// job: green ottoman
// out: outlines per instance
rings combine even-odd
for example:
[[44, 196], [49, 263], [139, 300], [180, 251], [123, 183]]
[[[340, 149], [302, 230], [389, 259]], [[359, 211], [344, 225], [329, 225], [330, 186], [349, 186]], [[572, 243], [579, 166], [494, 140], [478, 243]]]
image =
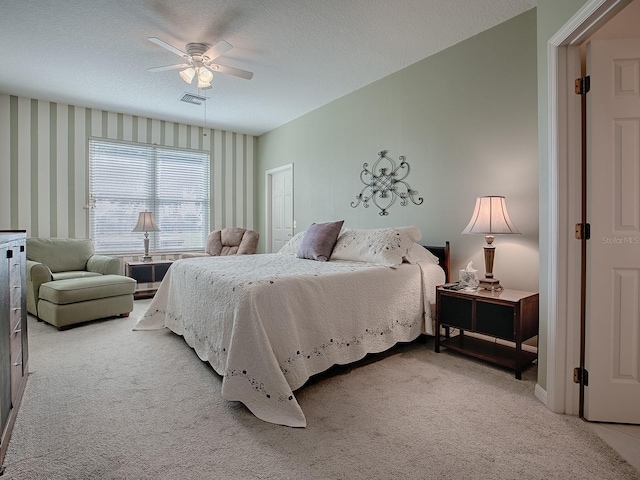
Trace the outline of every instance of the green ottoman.
[[62, 330], [74, 324], [115, 316], [128, 316], [133, 309], [133, 296], [136, 286], [136, 281], [131, 278], [119, 275], [100, 275], [98, 276], [83, 277], [52, 281], [41, 284], [39, 291], [39, 298], [37, 308], [39, 319], [51, 324]]

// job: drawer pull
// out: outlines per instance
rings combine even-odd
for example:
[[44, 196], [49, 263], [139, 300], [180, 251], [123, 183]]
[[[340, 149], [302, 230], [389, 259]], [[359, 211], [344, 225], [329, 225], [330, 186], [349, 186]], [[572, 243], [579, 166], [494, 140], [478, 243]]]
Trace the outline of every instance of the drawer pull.
[[13, 363], [13, 366], [21, 366], [22, 364], [21, 360], [20, 362], [17, 362]]

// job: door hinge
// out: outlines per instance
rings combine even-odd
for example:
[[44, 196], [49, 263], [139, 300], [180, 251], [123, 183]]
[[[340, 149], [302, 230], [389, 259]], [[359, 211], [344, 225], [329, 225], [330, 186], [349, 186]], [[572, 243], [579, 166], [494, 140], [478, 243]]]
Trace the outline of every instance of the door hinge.
[[586, 77], [581, 77], [575, 80], [575, 93], [578, 95], [584, 95], [590, 91], [590, 77], [588, 76], [584, 76]]
[[578, 384], [582, 383], [584, 386], [588, 386], [588, 372], [585, 368], [581, 367], [575, 367], [573, 373], [573, 379], [574, 383], [578, 383]]
[[577, 223], [575, 226], [575, 238], [581, 240], [583, 239], [588, 240], [590, 239], [590, 224], [588, 223]]

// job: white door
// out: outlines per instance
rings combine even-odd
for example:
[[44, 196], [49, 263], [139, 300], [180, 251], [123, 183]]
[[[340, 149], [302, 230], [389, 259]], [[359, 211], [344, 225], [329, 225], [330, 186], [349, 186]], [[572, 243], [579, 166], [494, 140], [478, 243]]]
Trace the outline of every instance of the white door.
[[271, 252], [276, 252], [293, 236], [293, 193], [292, 170], [291, 166], [290, 166], [267, 173], [270, 179], [271, 188], [270, 209]]
[[591, 238], [587, 243], [587, 286], [585, 367], [588, 372], [588, 384], [585, 388], [584, 416], [587, 420], [626, 423], [640, 423], [640, 39], [592, 41], [588, 46], [587, 71], [591, 78], [591, 90], [587, 95], [589, 128], [587, 205], [588, 221], [591, 225]]

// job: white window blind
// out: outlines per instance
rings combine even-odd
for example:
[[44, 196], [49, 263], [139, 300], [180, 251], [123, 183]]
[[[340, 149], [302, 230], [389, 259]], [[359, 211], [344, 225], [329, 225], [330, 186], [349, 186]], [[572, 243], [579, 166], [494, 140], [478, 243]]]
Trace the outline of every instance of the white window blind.
[[150, 252], [172, 252], [204, 249], [209, 229], [209, 152], [99, 139], [89, 139], [90, 232], [96, 252], [128, 254], [142, 253], [144, 234], [132, 231], [137, 222], [139, 211], [152, 211], [160, 232], [149, 232]]

